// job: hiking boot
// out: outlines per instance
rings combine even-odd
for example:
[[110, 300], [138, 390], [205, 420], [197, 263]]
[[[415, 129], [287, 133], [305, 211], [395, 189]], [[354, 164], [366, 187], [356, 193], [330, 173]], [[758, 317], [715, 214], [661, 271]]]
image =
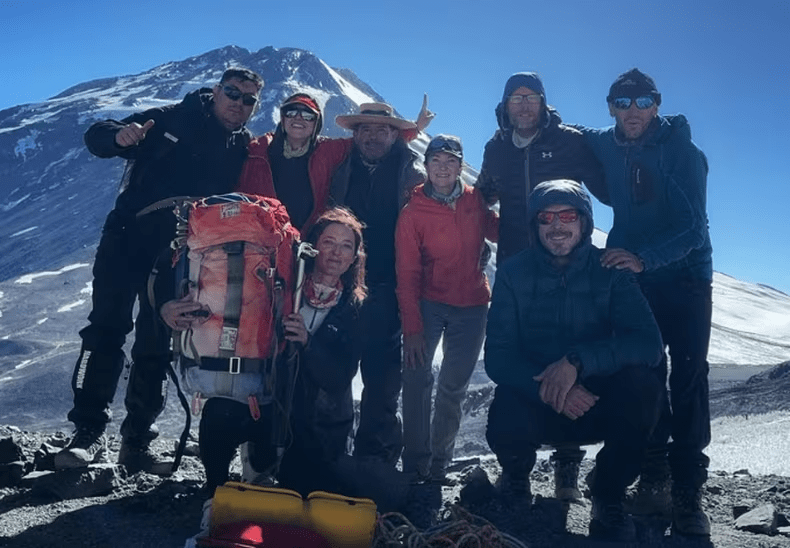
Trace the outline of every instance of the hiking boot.
[[507, 471], [503, 471], [496, 484], [496, 488], [501, 497], [515, 501], [520, 501], [531, 502], [532, 497], [530, 481], [527, 475], [517, 474]]
[[671, 481], [667, 478], [653, 479], [642, 476], [637, 483], [636, 491], [626, 502], [626, 508], [631, 514], [643, 516], [656, 515], [665, 517], [669, 517], [672, 512]]
[[672, 533], [690, 536], [710, 536], [710, 520], [706, 514], [702, 509], [701, 503], [702, 495], [701, 490], [685, 487], [673, 486], [671, 494], [672, 498]]
[[604, 501], [594, 496], [592, 502], [591, 520], [589, 526], [589, 538], [614, 542], [636, 542], [636, 528], [630, 515], [625, 512], [622, 501]]
[[142, 471], [155, 475], [166, 476], [172, 473], [173, 460], [163, 458], [151, 450], [149, 443], [138, 443], [124, 438], [122, 442], [118, 457], [118, 463], [125, 466], [127, 473], [132, 474]]
[[579, 461], [553, 461], [554, 471], [555, 493], [555, 498], [562, 501], [578, 501], [583, 497], [578, 487], [578, 477], [580, 466]]
[[93, 463], [102, 462], [107, 450], [107, 441], [103, 427], [77, 427], [77, 428], [69, 444], [54, 456], [55, 469], [59, 470], [85, 467]]

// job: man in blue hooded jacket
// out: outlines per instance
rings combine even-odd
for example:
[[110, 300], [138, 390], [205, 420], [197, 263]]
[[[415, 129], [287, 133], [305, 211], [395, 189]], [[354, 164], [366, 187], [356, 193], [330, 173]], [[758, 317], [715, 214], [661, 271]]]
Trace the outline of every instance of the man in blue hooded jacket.
[[[486, 145], [481, 170], [475, 185], [481, 192], [489, 204], [500, 203], [500, 226], [496, 260], [499, 267], [507, 259], [525, 248], [528, 237], [528, 225], [525, 213], [529, 192], [544, 180], [567, 179], [582, 182], [598, 197], [606, 195], [602, 169], [579, 131], [563, 124], [558, 112], [547, 103], [545, 90], [539, 75], [532, 71], [513, 74], [506, 82], [501, 100], [495, 110], [499, 128]], [[555, 495], [564, 501], [582, 497], [577, 485], [578, 469], [584, 454], [576, 445], [561, 445], [552, 457], [555, 475]]]
[[575, 181], [560, 180], [543, 182], [532, 191], [526, 212], [530, 245], [498, 269], [488, 320], [485, 348], [485, 371], [497, 385], [488, 416], [487, 440], [503, 469], [498, 488], [506, 497], [530, 500], [529, 474], [536, 461], [536, 450], [543, 444], [605, 442], [596, 459], [596, 473], [590, 489], [593, 503], [590, 536], [610, 540], [634, 542], [635, 527], [622, 506], [626, 487], [636, 478], [643, 452], [660, 413], [661, 387], [658, 377], [652, 370], [660, 361], [662, 346], [658, 327], [632, 273], [626, 270], [608, 269], [600, 265], [603, 251], [592, 245], [593, 218], [590, 197]]
[[[660, 328], [664, 343], [668, 346], [672, 364], [669, 378], [671, 410], [667, 404], [644, 463], [635, 505], [646, 511], [666, 505], [671, 491], [673, 533], [706, 536], [710, 534], [709, 520], [701, 508], [701, 488], [706, 480], [709, 460], [703, 451], [710, 441], [710, 416], [708, 404], [708, 349], [711, 327], [712, 303], [712, 253], [706, 210], [706, 182], [708, 166], [705, 154], [692, 142], [689, 124], [683, 115], [662, 116], [657, 113], [662, 99], [652, 78], [635, 68], [620, 75], [611, 86], [607, 99], [610, 114], [615, 118], [615, 126], [600, 130], [583, 130], [588, 142], [605, 169], [607, 193], [599, 198], [610, 203], [614, 211], [614, 221], [601, 262], [604, 267], [635, 272]], [[666, 379], [667, 364], [665, 356], [661, 367], [662, 379]], [[672, 482], [670, 488], [667, 465], [671, 471]], [[667, 442], [670, 433], [673, 441], [668, 449]]]

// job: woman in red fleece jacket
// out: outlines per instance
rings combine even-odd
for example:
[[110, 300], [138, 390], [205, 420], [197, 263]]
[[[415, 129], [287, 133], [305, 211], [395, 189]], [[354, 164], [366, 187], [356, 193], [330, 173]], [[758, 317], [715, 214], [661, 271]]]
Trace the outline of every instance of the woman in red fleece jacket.
[[[497, 241], [498, 219], [496, 213], [489, 209], [479, 191], [462, 183], [462, 145], [457, 137], [439, 134], [429, 144], [425, 153], [428, 182], [416, 188], [409, 202], [400, 214], [396, 234], [397, 295], [402, 318], [404, 343], [403, 402], [404, 440], [403, 471], [413, 475], [417, 482], [433, 481], [443, 483], [446, 476], [446, 467], [451, 460], [461, 417], [461, 404], [483, 343], [490, 289], [481, 264], [486, 240]], [[434, 417], [431, 424], [431, 401], [434, 379], [431, 363], [441, 336], [444, 356], [439, 373]]]

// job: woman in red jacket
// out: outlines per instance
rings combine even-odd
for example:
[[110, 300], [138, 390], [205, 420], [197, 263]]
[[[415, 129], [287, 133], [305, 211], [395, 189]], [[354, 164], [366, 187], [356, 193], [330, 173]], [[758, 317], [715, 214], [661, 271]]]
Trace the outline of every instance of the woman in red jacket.
[[[428, 182], [416, 188], [409, 202], [400, 214], [396, 234], [397, 295], [402, 318], [404, 343], [403, 402], [404, 437], [403, 471], [413, 475], [416, 481], [445, 482], [446, 465], [451, 461], [461, 417], [461, 404], [483, 343], [490, 290], [482, 265], [486, 239], [497, 240], [498, 220], [496, 213], [488, 209], [479, 191], [462, 183], [462, 146], [457, 136], [438, 135], [429, 144], [425, 153]], [[434, 381], [432, 366], [433, 355], [442, 336], [444, 357], [439, 371], [434, 416], [431, 424], [431, 398]]]
[[[327, 207], [330, 180], [337, 166], [343, 162], [353, 145], [353, 138], [331, 138], [319, 136], [323, 123], [323, 116], [317, 100], [305, 93], [296, 93], [285, 100], [280, 107], [280, 121], [273, 132], [267, 133], [253, 140], [248, 146], [248, 157], [244, 165], [237, 191], [276, 198], [286, 207], [293, 225], [306, 235], [310, 228]], [[407, 142], [416, 138], [419, 132], [429, 125], [434, 115], [427, 109], [427, 95], [417, 121], [417, 130], [403, 136]]]

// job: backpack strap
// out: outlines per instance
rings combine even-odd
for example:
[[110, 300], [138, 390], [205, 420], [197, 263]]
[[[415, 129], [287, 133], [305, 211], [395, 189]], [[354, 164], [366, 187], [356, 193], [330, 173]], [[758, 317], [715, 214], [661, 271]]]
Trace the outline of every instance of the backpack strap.
[[223, 245], [223, 249], [227, 254], [227, 278], [226, 299], [219, 348], [222, 357], [230, 358], [234, 356], [238, 334], [241, 309], [244, 278], [244, 267], [245, 263], [244, 254], [245, 241], [235, 241]]
[[176, 388], [178, 398], [185, 412], [186, 416], [185, 426], [179, 439], [179, 443], [177, 447], [171, 471], [176, 472], [179, 466], [185, 450], [187, 440], [189, 436], [191, 428], [191, 415], [189, 403], [180, 386], [172, 361], [168, 363], [167, 372]]

